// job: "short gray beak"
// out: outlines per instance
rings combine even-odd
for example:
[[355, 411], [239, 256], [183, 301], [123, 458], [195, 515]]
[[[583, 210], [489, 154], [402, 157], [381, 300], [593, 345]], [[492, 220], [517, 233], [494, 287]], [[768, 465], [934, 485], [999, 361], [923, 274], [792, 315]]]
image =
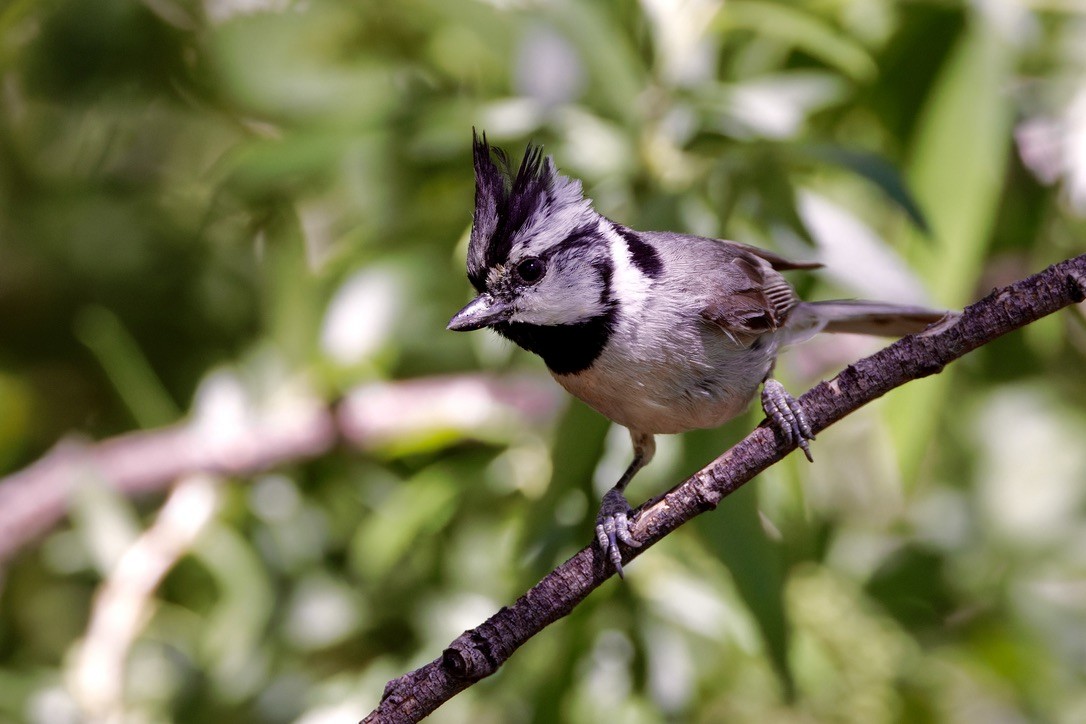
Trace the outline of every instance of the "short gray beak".
[[455, 331], [467, 331], [479, 329], [497, 323], [507, 321], [513, 312], [512, 306], [502, 301], [496, 299], [488, 293], [483, 293], [478, 296], [457, 313], [447, 325], [447, 329]]

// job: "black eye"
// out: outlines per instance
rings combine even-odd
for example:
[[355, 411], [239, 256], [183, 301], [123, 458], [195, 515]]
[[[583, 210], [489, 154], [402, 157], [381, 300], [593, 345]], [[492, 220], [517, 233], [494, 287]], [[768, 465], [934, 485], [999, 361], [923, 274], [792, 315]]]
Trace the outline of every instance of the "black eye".
[[517, 265], [516, 269], [518, 274], [522, 280], [528, 283], [533, 283], [539, 280], [543, 275], [545, 271], [545, 266], [542, 260], [535, 258], [528, 258]]

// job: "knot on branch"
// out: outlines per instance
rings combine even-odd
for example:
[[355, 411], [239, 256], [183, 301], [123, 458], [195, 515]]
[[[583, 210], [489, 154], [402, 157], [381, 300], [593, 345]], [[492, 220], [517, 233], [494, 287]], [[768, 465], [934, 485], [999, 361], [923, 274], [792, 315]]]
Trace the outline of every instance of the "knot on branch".
[[708, 512], [717, 508], [723, 497], [715, 485], [710, 471], [703, 470], [693, 477], [692, 491], [696, 508], [699, 512]]
[[1067, 275], [1066, 280], [1070, 289], [1070, 298], [1076, 303], [1080, 303], [1086, 300], [1086, 276], [1077, 271], [1072, 271]]
[[493, 654], [491, 643], [477, 630], [463, 634], [442, 652], [441, 665], [448, 675], [456, 679], [477, 680], [493, 674], [499, 665]]
[[915, 367], [915, 374], [917, 379], [941, 373], [945, 366], [941, 361], [933, 359], [927, 360], [919, 360]]

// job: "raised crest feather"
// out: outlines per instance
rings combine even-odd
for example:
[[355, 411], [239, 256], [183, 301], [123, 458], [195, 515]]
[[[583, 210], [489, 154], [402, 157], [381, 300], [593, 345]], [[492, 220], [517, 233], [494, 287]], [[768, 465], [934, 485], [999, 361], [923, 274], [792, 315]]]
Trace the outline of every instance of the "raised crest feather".
[[529, 144], [515, 175], [507, 154], [501, 148], [490, 146], [485, 133], [480, 136], [473, 128], [473, 153], [476, 187], [475, 208], [467, 262], [469, 280], [478, 291], [484, 291], [488, 269], [506, 262], [515, 242], [522, 233], [531, 227], [535, 217], [543, 211], [554, 212], [558, 207], [575, 202], [584, 202], [579, 182], [560, 176], [550, 158], [544, 156], [541, 145]]

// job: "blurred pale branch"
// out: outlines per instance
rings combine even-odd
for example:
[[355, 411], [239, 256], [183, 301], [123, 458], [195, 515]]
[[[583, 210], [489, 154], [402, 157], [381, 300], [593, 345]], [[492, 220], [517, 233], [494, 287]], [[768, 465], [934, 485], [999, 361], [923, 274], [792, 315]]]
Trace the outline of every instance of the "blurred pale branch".
[[218, 486], [222, 481], [212, 476], [198, 474], [187, 476], [176, 484], [152, 525], [124, 551], [96, 595], [86, 636], [81, 646], [75, 676], [75, 688], [83, 707], [96, 721], [119, 722], [125, 719], [125, 666], [130, 649], [156, 608], [154, 594], [164, 577], [189, 550], [211, 521], [220, 501]]
[[29, 467], [0, 479], [0, 563], [9, 559], [23, 546], [52, 529], [67, 512], [72, 492], [81, 484], [98, 481], [125, 495], [161, 491], [182, 478], [201, 473], [244, 476], [279, 466], [310, 460], [327, 452], [339, 441], [364, 450], [394, 445], [397, 439], [437, 433], [494, 437], [517, 421], [538, 423], [554, 416], [562, 402], [558, 390], [543, 379], [528, 377], [489, 378], [477, 374], [422, 378], [401, 382], [364, 385], [352, 390], [338, 405], [330, 406], [316, 397], [293, 401], [289, 406], [250, 420], [236, 420], [229, 424], [199, 416], [175, 426], [127, 434], [92, 444], [67, 439]]
[[[1086, 300], [1086, 255], [1080, 255], [992, 293], [962, 312], [922, 333], [905, 338], [871, 356], [854, 363], [830, 381], [821, 383], [799, 398], [815, 431], [821, 431], [859, 408], [907, 382], [940, 372], [946, 364], [1004, 335], [1070, 305]], [[559, 566], [513, 604], [500, 610], [475, 629], [465, 631], [435, 660], [386, 684], [381, 703], [362, 722], [387, 724], [419, 721], [465, 688], [497, 671], [517, 649], [545, 627], [568, 614], [594, 590], [613, 575], [613, 570], [595, 546], [586, 547]], [[723, 499], [789, 453], [796, 445], [781, 442], [768, 427], [761, 426], [695, 475], [636, 510], [632, 530], [642, 547], [625, 550], [624, 560], [635, 558], [673, 531], [703, 512], [715, 509]]]

